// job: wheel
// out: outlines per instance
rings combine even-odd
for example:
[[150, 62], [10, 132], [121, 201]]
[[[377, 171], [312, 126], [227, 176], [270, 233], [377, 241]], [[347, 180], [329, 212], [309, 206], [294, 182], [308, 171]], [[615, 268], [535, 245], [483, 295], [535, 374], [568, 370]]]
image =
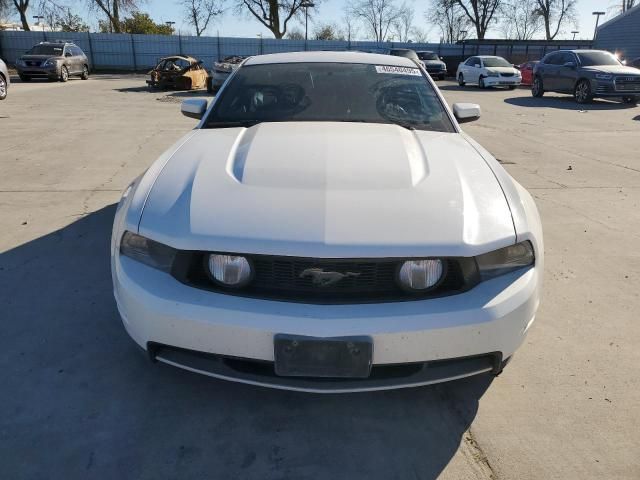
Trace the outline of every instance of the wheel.
[[458, 76], [458, 82], [459, 86], [464, 86], [465, 84], [464, 78], [462, 73], [461, 72]]
[[443, 79], [444, 81], [446, 77], [443, 73], [443, 75], [441, 75], [437, 78], [442, 81]]
[[626, 97], [622, 97], [622, 99], [623, 103], [627, 104], [636, 105], [638, 102], [638, 98], [633, 96], [624, 96]]
[[2, 100], [6, 99], [7, 95], [7, 86], [6, 81], [3, 75], [0, 74], [0, 100]]
[[536, 77], [533, 82], [532, 89], [531, 88], [532, 96], [538, 98], [539, 98], [543, 96], [544, 95], [543, 82], [541, 78], [540, 77]]
[[577, 103], [583, 104], [591, 102], [593, 98], [589, 81], [584, 79], [578, 82], [575, 87], [574, 92], [574, 97]]
[[19, 75], [20, 80], [24, 82], [27, 82], [31, 81], [31, 77], [27, 75]]
[[84, 64], [83, 69], [81, 76], [82, 81], [83, 80], [87, 80], [89, 77], [89, 70], [87, 65], [85, 65]]
[[69, 74], [68, 69], [67, 67], [63, 65], [61, 68], [60, 79], [61, 82], [67, 82], [69, 78]]
[[513, 90], [517, 87], [514, 85], [509, 85], [508, 88], [509, 90]]
[[212, 84], [212, 80], [209, 76], [206, 81], [206, 88], [208, 93], [214, 93], [213, 87]]
[[485, 78], [481, 76], [480, 78], [479, 76], [478, 87], [481, 89], [485, 89], [486, 87], [484, 79]]

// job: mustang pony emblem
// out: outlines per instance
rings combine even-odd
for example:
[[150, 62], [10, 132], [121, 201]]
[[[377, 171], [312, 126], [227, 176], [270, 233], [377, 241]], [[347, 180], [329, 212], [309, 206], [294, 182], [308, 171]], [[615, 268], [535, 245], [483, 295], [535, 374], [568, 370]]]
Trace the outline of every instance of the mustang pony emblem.
[[312, 284], [322, 287], [325, 287], [336, 283], [347, 277], [356, 277], [360, 275], [360, 273], [348, 272], [343, 273], [334, 271], [325, 271], [321, 268], [307, 268], [298, 276], [301, 278], [312, 277]]

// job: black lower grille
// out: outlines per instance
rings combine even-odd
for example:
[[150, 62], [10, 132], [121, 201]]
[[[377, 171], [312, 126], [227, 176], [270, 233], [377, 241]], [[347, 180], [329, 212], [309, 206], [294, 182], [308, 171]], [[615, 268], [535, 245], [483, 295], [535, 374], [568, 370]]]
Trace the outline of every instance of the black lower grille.
[[[307, 303], [375, 303], [421, 299], [455, 294], [467, 290], [476, 284], [479, 279], [475, 259], [459, 257], [444, 259], [445, 271], [443, 280], [432, 290], [422, 293], [408, 292], [400, 287], [396, 279], [398, 269], [406, 259], [329, 259], [260, 255], [244, 255], [250, 260], [255, 274], [249, 285], [241, 289], [231, 289], [220, 286], [211, 281], [206, 272], [206, 264], [207, 252], [178, 252], [171, 274], [184, 283], [200, 288], [240, 296]], [[339, 280], [333, 283], [319, 285], [311, 269], [320, 269], [324, 272], [338, 272]]]

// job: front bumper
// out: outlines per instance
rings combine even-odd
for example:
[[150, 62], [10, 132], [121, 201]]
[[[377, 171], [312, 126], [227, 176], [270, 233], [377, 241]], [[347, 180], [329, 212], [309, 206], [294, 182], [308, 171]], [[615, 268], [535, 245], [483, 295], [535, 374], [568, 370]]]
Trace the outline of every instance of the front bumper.
[[601, 97], [635, 97], [640, 98], [640, 86], [635, 88], [626, 86], [619, 86], [612, 80], [591, 80], [591, 88], [594, 96]]
[[[171, 276], [117, 254], [111, 257], [115, 299], [127, 332], [143, 349], [153, 351], [153, 344], [223, 357], [268, 362], [274, 361], [274, 336], [279, 333], [320, 337], [336, 337], [366, 335], [373, 339], [373, 366], [411, 364], [478, 356], [507, 359], [518, 348], [534, 319], [539, 300], [540, 277], [536, 268], [510, 274], [480, 284], [467, 292], [454, 296], [417, 301], [373, 304], [341, 305], [322, 305], [280, 302], [231, 296], [198, 289], [180, 283]], [[455, 369], [433, 376], [398, 375], [380, 385], [354, 380], [348, 386], [336, 387], [330, 391], [374, 390], [428, 384], [494, 370], [496, 365], [485, 365], [480, 368]], [[275, 387], [311, 391], [324, 391], [310, 385], [314, 379], [288, 379], [284, 382], [265, 375], [259, 382], [254, 378], [248, 380], [228, 369], [221, 373], [215, 369], [196, 367], [189, 362], [156, 353], [153, 358], [190, 370], [222, 378]], [[318, 383], [327, 384], [326, 378]]]
[[509, 77], [505, 77], [499, 76], [501, 77], [484, 77], [484, 82], [486, 86], [519, 86], [521, 83], [521, 77], [515, 77], [517, 76]]
[[22, 66], [16, 66], [16, 70], [20, 76], [39, 77], [45, 77], [52, 78], [60, 76], [60, 70], [57, 65], [49, 67]]

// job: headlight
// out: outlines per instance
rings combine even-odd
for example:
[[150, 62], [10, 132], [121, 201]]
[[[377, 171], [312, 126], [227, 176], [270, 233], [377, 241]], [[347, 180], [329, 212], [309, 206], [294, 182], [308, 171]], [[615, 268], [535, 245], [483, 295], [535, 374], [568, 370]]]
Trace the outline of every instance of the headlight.
[[121, 241], [120, 250], [121, 255], [123, 255], [162, 271], [170, 273], [176, 253], [176, 250], [168, 246], [139, 235], [126, 231], [123, 236]]
[[601, 80], [610, 80], [612, 77], [612, 75], [610, 74], [595, 74], [595, 78]]
[[245, 257], [219, 254], [210, 254], [207, 260], [207, 268], [210, 275], [215, 282], [223, 286], [239, 288], [248, 284], [252, 276], [252, 269], [250, 263]]
[[529, 241], [526, 241], [478, 256], [476, 259], [480, 273], [481, 280], [487, 280], [533, 264], [535, 259], [534, 253], [532, 245]]
[[444, 269], [444, 263], [439, 259], [426, 259], [422, 260], [412, 260], [404, 262], [398, 272], [398, 283], [405, 289], [411, 291], [423, 291], [431, 288], [438, 284], [443, 277]]
[[49, 59], [44, 62], [43, 62], [42, 66], [45, 67], [54, 66], [56, 65], [56, 61], [52, 59]]

